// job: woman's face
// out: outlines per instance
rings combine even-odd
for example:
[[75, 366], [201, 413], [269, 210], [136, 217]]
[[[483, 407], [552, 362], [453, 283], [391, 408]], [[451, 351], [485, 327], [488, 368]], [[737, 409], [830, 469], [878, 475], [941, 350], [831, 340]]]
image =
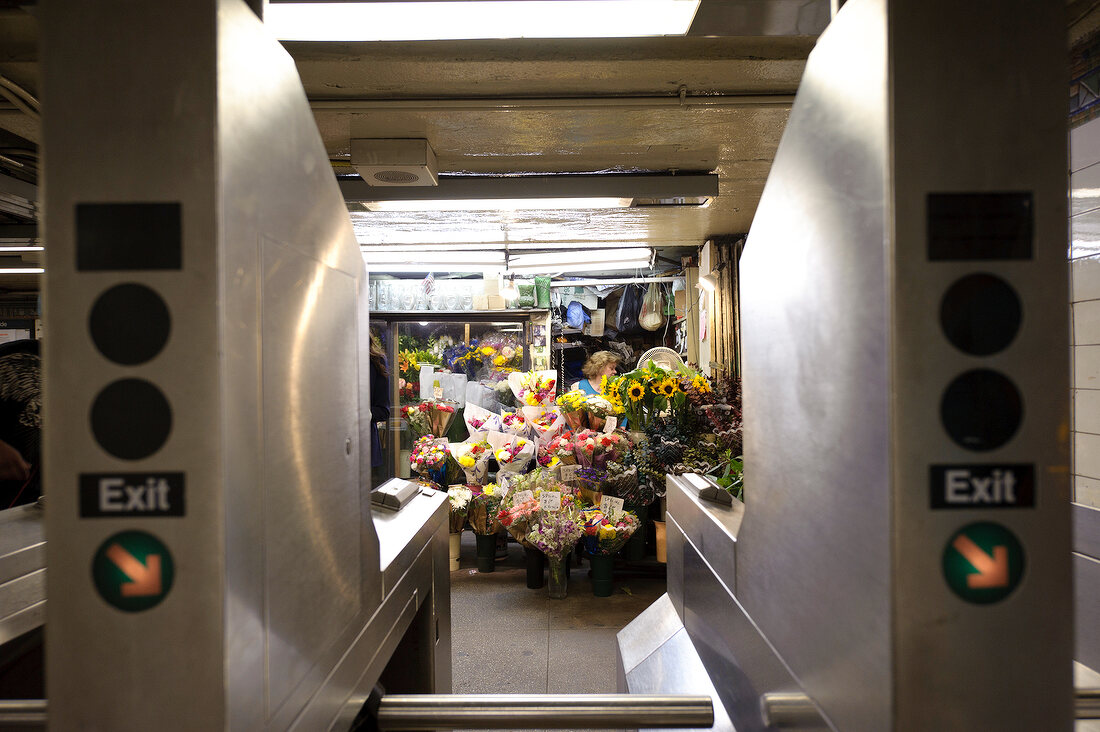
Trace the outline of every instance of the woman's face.
[[597, 373], [597, 381], [601, 376], [606, 376], [610, 378], [616, 375], [616, 370], [617, 366], [615, 362], [609, 362]]

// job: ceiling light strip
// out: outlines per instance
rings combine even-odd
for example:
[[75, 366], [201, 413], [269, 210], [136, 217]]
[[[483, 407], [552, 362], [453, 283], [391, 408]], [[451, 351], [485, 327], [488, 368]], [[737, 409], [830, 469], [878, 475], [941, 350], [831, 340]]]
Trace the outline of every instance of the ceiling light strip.
[[346, 202], [413, 200], [501, 199], [622, 198], [667, 198], [714, 197], [718, 195], [718, 176], [714, 174], [695, 174], [678, 175], [632, 175], [626, 174], [594, 175], [572, 174], [528, 176], [462, 176], [440, 177], [438, 186], [424, 187], [374, 187], [359, 179], [340, 179], [338, 183]]
[[688, 33], [700, 0], [535, 0], [467, 0], [463, 2], [271, 2], [265, 7], [264, 23], [278, 40], [317, 41], [398, 41], [533, 38], [606, 38], [611, 37], [682, 36]]

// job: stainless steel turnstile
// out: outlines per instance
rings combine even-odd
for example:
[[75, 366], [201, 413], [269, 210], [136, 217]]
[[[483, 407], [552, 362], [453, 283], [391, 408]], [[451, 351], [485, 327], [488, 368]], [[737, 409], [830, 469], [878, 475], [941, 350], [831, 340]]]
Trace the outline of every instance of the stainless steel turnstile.
[[737, 732], [775, 728], [855, 730], [1070, 730], [1073, 718], [1073, 627], [1069, 495], [1066, 221], [1065, 25], [1058, 4], [1026, 0], [963, 4], [952, 0], [848, 0], [812, 51], [740, 263], [747, 504], [732, 509], [703, 505], [689, 483], [669, 481], [669, 594], [619, 634], [624, 690], [672, 691], [681, 683], [667, 669], [707, 679]]
[[[408, 693], [450, 691], [450, 638], [445, 495], [419, 496], [396, 517], [372, 516], [369, 499], [369, 405], [366, 277], [361, 253], [292, 60], [241, 0], [140, 2], [92, 0], [41, 3], [46, 235], [44, 427], [47, 559], [47, 677], [49, 726], [55, 730], [345, 729], [359, 709], [348, 706], [381, 679]], [[400, 668], [386, 666], [396, 652]]]

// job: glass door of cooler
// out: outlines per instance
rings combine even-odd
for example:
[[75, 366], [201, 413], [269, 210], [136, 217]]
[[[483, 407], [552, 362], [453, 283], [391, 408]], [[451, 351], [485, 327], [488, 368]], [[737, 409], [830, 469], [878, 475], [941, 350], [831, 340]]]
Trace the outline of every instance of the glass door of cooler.
[[[390, 367], [390, 414], [385, 445], [388, 477], [412, 477], [408, 460], [417, 435], [403, 412], [403, 408], [415, 408], [428, 399], [444, 400], [454, 409], [454, 417], [442, 436], [459, 443], [468, 437], [463, 415], [468, 393], [475, 393], [485, 402], [496, 400], [510, 406], [511, 392], [506, 384], [508, 373], [530, 369], [532, 365], [531, 351], [536, 351], [535, 362], [544, 349], [547, 336], [544, 311], [521, 311], [513, 314], [507, 312], [442, 314], [438, 313], [417, 313], [416, 317], [430, 316], [433, 320], [405, 320], [391, 314], [386, 327], [386, 344]], [[541, 323], [533, 326], [532, 319]]]

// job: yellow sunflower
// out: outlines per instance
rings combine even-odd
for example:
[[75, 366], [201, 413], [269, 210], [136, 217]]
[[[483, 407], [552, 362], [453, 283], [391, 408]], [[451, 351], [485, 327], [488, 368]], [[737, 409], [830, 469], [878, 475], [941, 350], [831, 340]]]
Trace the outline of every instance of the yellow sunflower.
[[679, 390], [679, 384], [672, 378], [670, 377], [663, 380], [656, 385], [656, 389], [658, 393], [667, 397], [670, 397]]
[[645, 394], [645, 389], [638, 381], [632, 381], [628, 388], [628, 395], [632, 402], [636, 402], [642, 399]]

